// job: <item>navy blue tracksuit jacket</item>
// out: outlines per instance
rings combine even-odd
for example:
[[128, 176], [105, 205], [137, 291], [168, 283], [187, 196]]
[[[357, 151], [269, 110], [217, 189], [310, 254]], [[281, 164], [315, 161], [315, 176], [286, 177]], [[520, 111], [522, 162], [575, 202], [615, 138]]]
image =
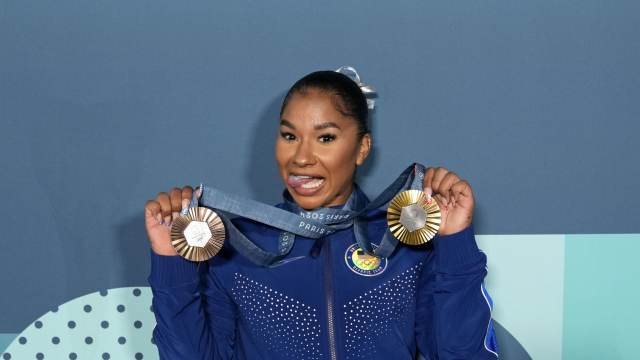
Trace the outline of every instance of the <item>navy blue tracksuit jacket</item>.
[[[357, 247], [351, 227], [317, 240], [296, 237], [295, 245], [285, 260], [271, 267], [261, 267], [253, 264], [226, 245], [218, 255], [207, 262], [197, 264], [176, 256], [160, 256], [152, 253], [152, 268], [149, 280], [153, 293], [153, 306], [157, 322], [153, 335], [162, 359], [406, 359], [415, 359], [418, 351], [427, 359], [497, 359], [497, 346], [491, 318], [492, 302], [483, 285], [486, 269], [486, 255], [477, 248], [472, 225], [459, 233], [436, 237], [427, 244], [415, 247], [400, 244], [387, 260], [368, 256]], [[232, 220], [246, 236], [264, 249], [276, 251], [280, 230], [242, 218]], [[386, 228], [386, 212], [375, 210], [366, 233], [373, 239], [380, 239]]]

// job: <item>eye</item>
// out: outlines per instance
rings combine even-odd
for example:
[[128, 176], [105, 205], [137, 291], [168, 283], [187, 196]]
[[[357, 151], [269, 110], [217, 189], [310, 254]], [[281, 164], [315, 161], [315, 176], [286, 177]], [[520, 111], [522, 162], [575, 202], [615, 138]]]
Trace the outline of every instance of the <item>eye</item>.
[[283, 139], [287, 141], [291, 141], [295, 140], [295, 135], [292, 134], [288, 132], [281, 132], [280, 134]]
[[332, 134], [324, 134], [319, 137], [320, 142], [327, 143], [325, 142], [330, 142], [336, 139], [336, 136]]

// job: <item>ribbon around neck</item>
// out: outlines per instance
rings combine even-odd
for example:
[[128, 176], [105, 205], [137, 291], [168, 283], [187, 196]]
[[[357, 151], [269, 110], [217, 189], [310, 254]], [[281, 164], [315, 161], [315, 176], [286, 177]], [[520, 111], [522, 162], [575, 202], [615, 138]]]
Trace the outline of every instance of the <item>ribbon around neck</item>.
[[239, 231], [227, 217], [220, 214], [228, 233], [229, 243], [234, 249], [254, 263], [263, 266], [271, 266], [284, 259], [293, 247], [296, 235], [313, 239], [320, 239], [333, 233], [353, 226], [355, 238], [360, 248], [372, 255], [387, 258], [392, 254], [399, 241], [390, 232], [388, 227], [375, 250], [366, 232], [367, 226], [367, 214], [372, 210], [386, 206], [400, 192], [406, 190], [422, 190], [425, 167], [417, 162], [409, 166], [374, 200], [370, 201], [355, 182], [353, 191], [345, 204], [339, 207], [323, 207], [312, 210], [304, 210], [295, 203], [289, 193], [285, 189], [284, 194], [285, 201], [280, 208], [232, 194], [201, 184], [200, 187], [201, 195], [199, 199], [195, 190], [189, 207], [205, 206], [221, 212], [246, 218], [281, 230], [277, 252], [268, 251], [261, 248]]

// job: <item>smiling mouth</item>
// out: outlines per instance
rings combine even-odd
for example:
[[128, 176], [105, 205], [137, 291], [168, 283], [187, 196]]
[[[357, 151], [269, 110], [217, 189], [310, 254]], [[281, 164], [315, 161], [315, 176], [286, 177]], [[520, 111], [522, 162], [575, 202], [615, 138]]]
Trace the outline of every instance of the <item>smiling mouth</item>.
[[321, 187], [324, 182], [326, 178], [306, 175], [296, 175], [290, 174], [287, 180], [287, 184], [293, 188], [299, 193], [301, 189], [304, 193], [308, 193], [310, 191], [316, 190]]

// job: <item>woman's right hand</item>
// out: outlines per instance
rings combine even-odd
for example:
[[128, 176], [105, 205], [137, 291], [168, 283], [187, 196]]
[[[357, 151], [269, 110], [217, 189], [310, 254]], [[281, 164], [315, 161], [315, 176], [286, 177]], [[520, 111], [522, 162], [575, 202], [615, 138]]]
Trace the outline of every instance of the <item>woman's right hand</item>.
[[157, 195], [156, 199], [147, 201], [145, 208], [145, 226], [152, 250], [159, 255], [178, 255], [171, 243], [170, 232], [172, 222], [179, 216], [182, 209], [188, 207], [192, 197], [193, 192], [193, 188], [189, 186], [181, 188], [175, 187], [168, 192], [161, 192]]

